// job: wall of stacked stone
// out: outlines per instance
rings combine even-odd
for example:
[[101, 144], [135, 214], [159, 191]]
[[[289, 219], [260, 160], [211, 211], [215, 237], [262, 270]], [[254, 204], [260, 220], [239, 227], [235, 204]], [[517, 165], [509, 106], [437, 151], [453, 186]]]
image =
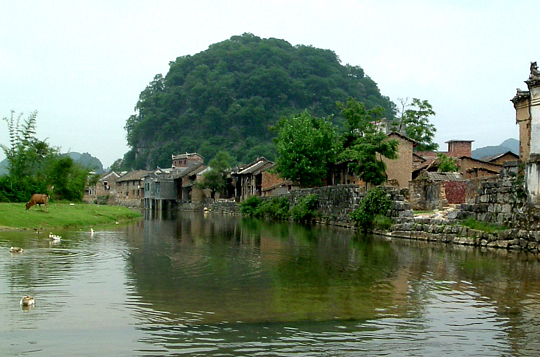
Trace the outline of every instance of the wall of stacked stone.
[[318, 199], [318, 211], [323, 219], [339, 222], [347, 224], [351, 224], [350, 213], [358, 206], [360, 202], [365, 196], [366, 192], [365, 188], [355, 185], [339, 185], [335, 186], [330, 186], [315, 188], [294, 190], [285, 195], [289, 200], [290, 206], [297, 205], [300, 199], [309, 195], [317, 195]]
[[[517, 208], [510, 208], [504, 205], [508, 204], [512, 207], [512, 191], [507, 189], [512, 188], [512, 180], [502, 182], [483, 182], [482, 187], [482, 192], [478, 197], [476, 205], [467, 205], [470, 211], [456, 210], [445, 217], [428, 218], [424, 217], [415, 217], [410, 205], [405, 199], [404, 192], [393, 188], [384, 188], [393, 200], [390, 214], [395, 222], [389, 231], [374, 232], [383, 235], [398, 238], [465, 245], [478, 247], [497, 248], [528, 251], [536, 253], [540, 253], [540, 229], [533, 230], [518, 228], [514, 228], [491, 233], [460, 226], [458, 218], [473, 214], [478, 218], [488, 218], [498, 220], [502, 212], [503, 208], [515, 216], [523, 215], [523, 212], [519, 213]], [[314, 194], [318, 196], [319, 206], [318, 210], [322, 218], [321, 223], [328, 223], [340, 226], [353, 227], [354, 225], [350, 218], [350, 213], [357, 208], [366, 193], [364, 188], [353, 185], [341, 185], [317, 188], [295, 190], [282, 196], [287, 197], [292, 205], [297, 204], [302, 197]], [[218, 201], [207, 205], [212, 211], [230, 214], [239, 214], [239, 203], [227, 201]], [[528, 218], [534, 215], [536, 222], [540, 222], [540, 208], [525, 214]], [[498, 205], [502, 205], [499, 213], [491, 212]], [[202, 209], [202, 205], [190, 207], [195, 210]]]
[[535, 253], [540, 252], [540, 231], [530, 231], [516, 228], [490, 233], [440, 221], [436, 223], [429, 219], [421, 220], [415, 219], [406, 222], [393, 225], [390, 232], [378, 232], [379, 234], [392, 237], [434, 242], [458, 244], [478, 247], [497, 248], [529, 251]]
[[524, 229], [531, 229], [532, 227], [528, 224], [526, 204], [525, 197], [520, 194], [521, 190], [521, 185], [517, 177], [517, 166], [509, 166], [502, 171], [500, 176], [495, 179], [479, 182], [480, 186], [477, 190], [477, 194], [473, 203], [467, 203], [460, 205], [459, 219], [473, 218], [480, 221]]
[[[288, 199], [291, 207], [298, 204], [300, 199], [309, 195], [317, 195], [318, 199], [318, 210], [322, 222], [345, 226], [353, 227], [354, 223], [351, 221], [350, 214], [359, 206], [360, 202], [366, 195], [366, 188], [355, 185], [338, 185], [324, 187], [293, 190], [286, 194], [269, 197], [261, 197], [262, 200], [285, 197]], [[392, 203], [390, 215], [397, 220], [414, 217], [414, 214], [404, 196], [404, 192], [394, 188], [386, 187], [385, 189], [391, 198]], [[204, 205], [184, 204], [179, 209], [188, 210], [201, 210], [205, 207], [209, 208], [211, 211], [229, 214], [239, 214], [240, 210], [240, 205], [232, 201], [219, 201], [219, 200], [213, 203], [208, 203]]]
[[216, 212], [223, 214], [229, 214], [236, 215], [240, 214], [240, 205], [233, 200], [217, 200], [217, 201], [211, 204], [210, 207], [211, 211]]

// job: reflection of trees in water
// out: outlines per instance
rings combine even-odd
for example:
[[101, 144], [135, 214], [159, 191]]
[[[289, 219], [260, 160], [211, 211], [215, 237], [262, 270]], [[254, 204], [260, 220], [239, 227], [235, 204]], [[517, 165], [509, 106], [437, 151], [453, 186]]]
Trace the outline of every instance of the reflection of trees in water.
[[141, 299], [157, 311], [185, 322], [219, 322], [224, 320], [261, 321], [311, 320], [337, 317], [354, 319], [379, 317], [379, 312], [407, 316], [422, 316], [427, 301], [431, 301], [439, 289], [445, 297], [467, 296], [471, 303], [488, 304], [495, 307], [498, 315], [509, 320], [508, 332], [517, 350], [540, 349], [536, 340], [540, 333], [537, 322], [540, 309], [540, 267], [537, 259], [523, 253], [509, 253], [505, 251], [486, 251], [461, 246], [434, 244], [404, 240], [387, 240], [357, 235], [348, 230], [265, 221], [217, 215], [182, 214], [175, 220], [145, 221], [144, 238], [133, 242], [134, 248], [128, 258], [128, 268]]
[[364, 318], [373, 316], [375, 309], [390, 305], [392, 286], [382, 281], [392, 275], [393, 265], [396, 259], [388, 242], [376, 244], [361, 237], [352, 238], [352, 231], [321, 227], [311, 227], [280, 222], [276, 223], [212, 214], [206, 216], [194, 214], [182, 214], [174, 221], [145, 221], [145, 236], [142, 245], [132, 250], [128, 258], [130, 273], [142, 300], [153, 305], [156, 309], [182, 316], [188, 312], [203, 311], [212, 312], [214, 321], [231, 320], [254, 321], [300, 319]]

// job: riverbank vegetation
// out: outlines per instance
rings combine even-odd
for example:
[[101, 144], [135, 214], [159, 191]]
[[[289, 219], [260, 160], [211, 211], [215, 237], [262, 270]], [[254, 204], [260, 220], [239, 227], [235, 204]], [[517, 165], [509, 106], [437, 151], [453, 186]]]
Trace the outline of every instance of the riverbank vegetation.
[[384, 190], [378, 187], [369, 191], [366, 196], [361, 201], [358, 207], [350, 215], [355, 224], [364, 231], [372, 230], [377, 224], [377, 228], [383, 228], [387, 226], [390, 219], [386, 216], [391, 206], [391, 201]]
[[85, 227], [108, 224], [114, 224], [125, 221], [140, 218], [141, 213], [125, 207], [117, 206], [107, 206], [78, 203], [71, 204], [67, 202], [50, 203], [46, 213], [44, 208], [33, 208], [26, 210], [24, 203], [0, 203], [0, 229], [32, 229], [41, 231], [45, 231], [54, 228], [64, 228]]
[[37, 138], [36, 133], [37, 112], [31, 113], [27, 119], [22, 119], [22, 114], [16, 116], [12, 110], [10, 118], [3, 118], [7, 125], [10, 141], [10, 146], [1, 145], [8, 162], [8, 174], [0, 177], [0, 202], [21, 202], [28, 201], [32, 194], [39, 193], [47, 193], [51, 198], [75, 201], [82, 201], [87, 181], [97, 180], [98, 175], [90, 176], [90, 169], [77, 165], [71, 157], [60, 154], [59, 149], [50, 145], [46, 141]]
[[287, 220], [291, 217], [294, 221], [301, 222], [309, 222], [319, 217], [317, 210], [318, 202], [318, 195], [309, 195], [299, 199], [295, 205], [290, 206], [289, 200], [285, 197], [275, 197], [271, 199], [264, 200], [257, 196], [252, 196], [241, 203], [240, 212], [246, 216], [279, 220]]
[[509, 229], [508, 227], [487, 222], [475, 220], [475, 219], [470, 218], [460, 222], [460, 225], [473, 229], [482, 231], [488, 233], [494, 233], [500, 231]]
[[[319, 200], [317, 195], [313, 194], [298, 199], [296, 204], [292, 205], [287, 197], [275, 197], [268, 199], [263, 199], [257, 196], [252, 196], [241, 203], [240, 212], [246, 216], [276, 220], [287, 220], [292, 219], [297, 222], [311, 222], [315, 220], [328, 221], [328, 217], [322, 217], [318, 211]], [[392, 224], [391, 218], [387, 216], [389, 210], [391, 206], [391, 201], [384, 190], [380, 188], [374, 188], [367, 193], [366, 197], [361, 200], [359, 207], [350, 214], [351, 220], [356, 226], [364, 231], [368, 231], [375, 228], [380, 229], [388, 229]]]

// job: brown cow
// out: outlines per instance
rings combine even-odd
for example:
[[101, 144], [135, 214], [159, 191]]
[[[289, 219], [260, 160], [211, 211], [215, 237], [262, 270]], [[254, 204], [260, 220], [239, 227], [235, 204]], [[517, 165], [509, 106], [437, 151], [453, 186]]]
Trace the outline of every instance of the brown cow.
[[[38, 205], [41, 207], [42, 204], [46, 205], [45, 206], [45, 213], [47, 210], [47, 206], [49, 197], [48, 194], [33, 194], [30, 200], [26, 205], [26, 210], [29, 210], [29, 208], [35, 205]], [[36, 207], [37, 210], [37, 206]]]

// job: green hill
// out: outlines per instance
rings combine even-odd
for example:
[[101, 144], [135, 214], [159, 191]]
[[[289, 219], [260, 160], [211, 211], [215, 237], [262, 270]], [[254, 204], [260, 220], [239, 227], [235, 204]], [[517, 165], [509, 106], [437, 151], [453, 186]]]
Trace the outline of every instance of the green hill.
[[98, 174], [102, 174], [104, 171], [102, 162], [98, 158], [94, 157], [88, 153], [69, 152], [70, 153], [65, 154], [73, 159], [77, 163], [84, 167], [89, 168], [94, 171]]
[[333, 51], [302, 45], [292, 46], [288, 41], [273, 38], [263, 39], [251, 34], [243, 34], [210, 46], [207, 50], [194, 55], [183, 56], [170, 63], [169, 71], [164, 77], [160, 74], [142, 91], [135, 108], [136, 113], [128, 119], [125, 126], [130, 151], [124, 155], [124, 168], [147, 169], [170, 166], [171, 155], [187, 152], [199, 152], [208, 162], [219, 150], [225, 150], [239, 162], [248, 162], [259, 156], [274, 159], [273, 133], [269, 130], [279, 118], [307, 110], [312, 114], [320, 117], [334, 115], [336, 124], [340, 125], [339, 111], [336, 105], [337, 101], [345, 102], [350, 95], [370, 108], [380, 105], [385, 109], [387, 118], [394, 118], [395, 106], [389, 99], [381, 94], [375, 82], [358, 66], [342, 65], [338, 56]]

